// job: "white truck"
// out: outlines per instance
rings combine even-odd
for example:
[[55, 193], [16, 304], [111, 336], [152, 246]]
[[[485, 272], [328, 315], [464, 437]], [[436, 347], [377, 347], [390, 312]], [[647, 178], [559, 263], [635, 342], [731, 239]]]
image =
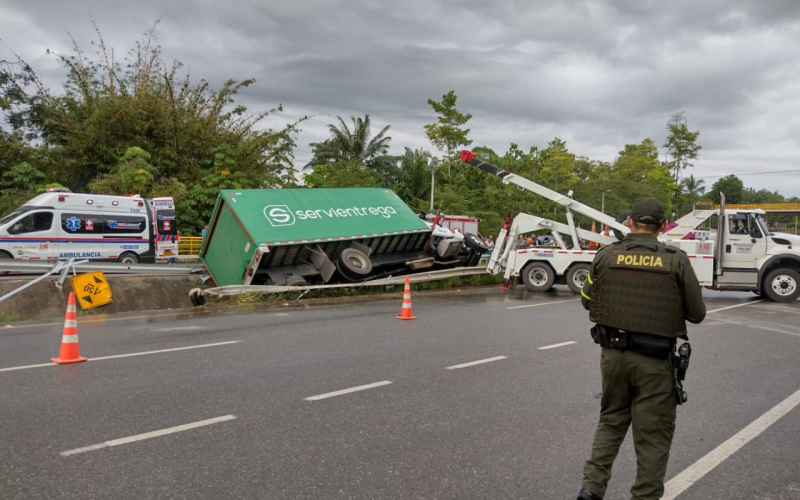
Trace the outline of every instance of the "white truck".
[[[602, 244], [609, 244], [624, 237], [628, 230], [622, 223], [626, 214], [616, 219], [572, 199], [570, 193], [565, 196], [517, 175], [481, 161], [472, 151], [463, 150], [460, 156], [463, 161], [501, 178], [504, 183], [509, 183], [542, 196], [565, 207], [567, 219], [566, 224], [523, 213], [516, 216], [510, 224], [506, 224], [498, 236], [495, 250], [486, 269], [493, 274], [504, 274], [504, 286], [512, 287], [520, 281], [531, 291], [547, 291], [555, 284], [566, 284], [574, 293], [579, 293], [597, 251], [581, 247], [581, 240]], [[800, 294], [800, 248], [794, 248], [791, 237], [769, 233], [763, 218], [763, 210], [725, 211], [723, 194], [720, 209], [695, 211], [676, 221], [659, 239], [684, 251], [692, 262], [695, 273], [701, 285], [713, 290], [750, 291], [780, 302], [794, 301]], [[557, 245], [550, 247], [515, 248], [518, 235], [540, 230], [550, 230]], [[614, 235], [607, 236], [575, 227], [572, 210], [613, 229]], [[569, 236], [569, 245], [564, 237]]]

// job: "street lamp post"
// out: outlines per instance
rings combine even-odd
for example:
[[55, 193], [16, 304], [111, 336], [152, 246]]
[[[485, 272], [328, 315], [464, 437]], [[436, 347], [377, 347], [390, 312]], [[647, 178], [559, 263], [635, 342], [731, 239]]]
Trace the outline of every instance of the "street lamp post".
[[604, 208], [605, 198], [605, 194], [612, 190], [606, 190], [602, 192], [601, 208], [601, 212], [605, 214]]

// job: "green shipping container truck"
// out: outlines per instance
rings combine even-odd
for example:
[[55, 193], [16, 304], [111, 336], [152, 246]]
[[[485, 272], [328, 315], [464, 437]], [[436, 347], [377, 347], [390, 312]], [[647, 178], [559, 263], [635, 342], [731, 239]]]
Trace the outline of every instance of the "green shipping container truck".
[[422, 220], [393, 191], [377, 188], [352, 188], [344, 189], [221, 190], [199, 255], [215, 285], [295, 285], [357, 282], [433, 268], [475, 265], [487, 248], [478, 236], [455, 234]]

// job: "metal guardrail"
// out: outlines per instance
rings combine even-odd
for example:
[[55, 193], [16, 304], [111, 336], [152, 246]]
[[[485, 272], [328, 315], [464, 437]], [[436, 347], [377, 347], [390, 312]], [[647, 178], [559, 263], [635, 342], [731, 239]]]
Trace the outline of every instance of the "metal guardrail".
[[231, 285], [220, 287], [204, 289], [196, 288], [189, 292], [194, 304], [197, 297], [228, 297], [246, 293], [259, 293], [264, 294], [281, 293], [291, 291], [308, 291], [320, 289], [349, 288], [359, 288], [363, 287], [399, 285], [404, 284], [406, 276], [413, 283], [432, 281], [456, 277], [483, 274], [488, 273], [487, 266], [460, 268], [416, 273], [407, 275], [389, 277], [357, 283], [347, 283], [327, 285], [287, 286], [252, 285]]
[[[131, 264], [89, 261], [81, 261], [70, 264], [71, 268], [78, 272], [92, 272], [101, 271], [106, 274], [198, 274], [207, 272], [204, 267], [196, 265], [174, 265], [152, 264]], [[57, 267], [63, 268], [65, 261], [24, 261], [0, 259], [0, 272], [4, 271], [34, 274], [45, 273]]]

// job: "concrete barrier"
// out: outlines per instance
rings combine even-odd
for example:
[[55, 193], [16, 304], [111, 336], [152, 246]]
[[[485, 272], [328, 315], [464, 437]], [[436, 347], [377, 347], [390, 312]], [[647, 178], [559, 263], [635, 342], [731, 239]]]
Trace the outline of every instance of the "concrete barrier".
[[[189, 297], [189, 290], [198, 287], [205, 288], [198, 275], [154, 276], [106, 275], [112, 294], [112, 303], [82, 312], [79, 305], [79, 316], [153, 310], [174, 309], [187, 309], [192, 307]], [[60, 291], [56, 286], [56, 278], [52, 277], [44, 280], [1, 302], [0, 303], [0, 321], [51, 318], [63, 318], [69, 294], [72, 289], [71, 280], [67, 280]], [[27, 283], [30, 279], [6, 278], [0, 281], [0, 297]]]

